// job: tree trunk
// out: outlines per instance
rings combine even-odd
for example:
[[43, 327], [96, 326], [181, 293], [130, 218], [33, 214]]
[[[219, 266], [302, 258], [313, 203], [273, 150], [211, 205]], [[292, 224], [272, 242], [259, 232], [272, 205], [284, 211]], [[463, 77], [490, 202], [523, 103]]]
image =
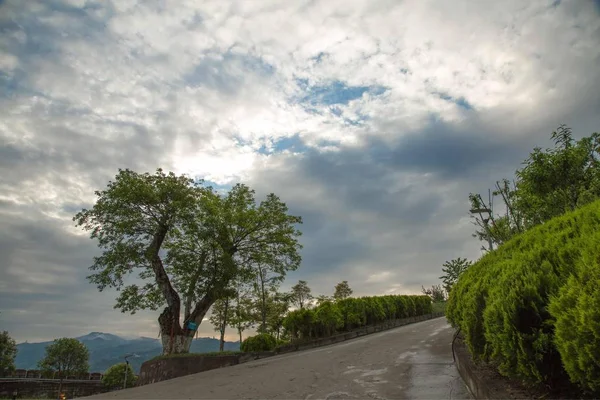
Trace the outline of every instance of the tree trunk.
[[60, 400], [61, 398], [62, 389], [63, 383], [63, 378], [61, 377], [59, 381], [58, 396], [57, 398]]
[[220, 352], [224, 351], [224, 343], [225, 339], [224, 338], [228, 320], [229, 303], [229, 299], [228, 297], [225, 301], [225, 306], [223, 316], [223, 320], [220, 327], [220, 335], [219, 350]]
[[[193, 339], [193, 334], [187, 334], [170, 336], [164, 335], [161, 336], [163, 349], [163, 354], [175, 354], [188, 353]], [[169, 350], [168, 352], [165, 350]]]
[[266, 276], [264, 276], [264, 272], [259, 265], [259, 271], [258, 275], [259, 279], [259, 285], [261, 305], [261, 320], [260, 333], [266, 333], [266, 303], [265, 282]]
[[176, 307], [177, 312], [173, 313], [171, 307], [166, 307], [159, 317], [158, 320], [160, 328], [162, 345], [163, 345], [163, 354], [179, 354], [188, 352], [195, 334], [196, 330], [188, 329], [188, 322], [194, 322], [199, 326], [207, 312], [214, 302], [210, 294], [206, 294], [196, 305], [193, 311], [185, 321], [182, 328], [179, 322], [179, 307]]
[[239, 329], [238, 327], [239, 339], [240, 345], [241, 347], [242, 339], [242, 329]]

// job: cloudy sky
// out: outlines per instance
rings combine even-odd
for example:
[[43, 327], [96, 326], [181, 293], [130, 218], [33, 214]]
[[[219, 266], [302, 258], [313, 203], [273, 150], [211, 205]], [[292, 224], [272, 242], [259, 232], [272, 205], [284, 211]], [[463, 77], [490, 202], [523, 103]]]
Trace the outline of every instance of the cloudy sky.
[[[478, 258], [480, 253], [467, 212], [469, 192], [485, 192], [498, 179], [510, 176], [535, 145], [550, 146], [549, 135], [561, 122], [571, 125], [577, 138], [600, 130], [600, 1], [585, 0], [478, 0], [334, 0], [60, 1], [0, 0], [0, 329], [8, 330], [18, 342], [45, 340], [100, 331], [126, 335], [158, 336], [157, 313], [145, 312], [132, 317], [113, 309], [115, 292], [99, 292], [85, 280], [97, 245], [73, 226], [72, 214], [94, 202], [93, 190], [103, 188], [120, 167], [153, 172], [157, 167], [198, 176], [224, 189], [239, 181], [252, 185], [261, 197], [270, 191], [279, 195], [295, 214], [303, 216], [303, 267], [288, 277], [285, 287], [305, 278], [316, 294], [330, 294], [335, 283], [346, 278], [357, 294], [417, 293], [422, 285], [437, 284], [442, 262], [457, 257]], [[200, 327], [200, 335], [214, 335], [209, 324]]]

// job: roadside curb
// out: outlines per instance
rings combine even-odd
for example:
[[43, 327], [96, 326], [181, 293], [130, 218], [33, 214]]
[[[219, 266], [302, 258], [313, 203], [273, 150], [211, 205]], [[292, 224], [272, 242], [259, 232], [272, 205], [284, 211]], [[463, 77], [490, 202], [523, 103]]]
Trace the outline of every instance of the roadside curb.
[[[458, 334], [456, 334], [451, 346], [454, 360], [458, 372], [473, 398], [477, 399], [486, 400], [492, 399], [489, 388], [486, 384], [474, 371], [476, 367], [469, 353], [465, 348], [463, 351], [458, 351], [455, 342]], [[462, 342], [460, 345], [463, 346]]]

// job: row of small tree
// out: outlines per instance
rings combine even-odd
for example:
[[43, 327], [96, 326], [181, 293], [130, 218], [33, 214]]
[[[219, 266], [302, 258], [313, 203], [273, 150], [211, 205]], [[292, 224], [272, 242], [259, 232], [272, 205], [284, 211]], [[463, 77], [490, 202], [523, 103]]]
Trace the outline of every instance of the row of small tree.
[[243, 333], [246, 329], [255, 328], [258, 333], [268, 333], [272, 335], [278, 340], [288, 336], [288, 332], [283, 330], [285, 318], [291, 308], [304, 309], [312, 305], [331, 300], [340, 300], [351, 296], [353, 292], [346, 280], [337, 284], [331, 297], [325, 295], [314, 297], [311, 289], [306, 281], [301, 280], [291, 288], [291, 292], [280, 292], [279, 287], [282, 280], [280, 276], [269, 275], [267, 269], [259, 269], [255, 282], [245, 285], [240, 285], [231, 297], [226, 297], [217, 301], [213, 306], [210, 321], [220, 334], [220, 350], [224, 350], [224, 339], [227, 326], [235, 329], [239, 337], [240, 344], [243, 340]]

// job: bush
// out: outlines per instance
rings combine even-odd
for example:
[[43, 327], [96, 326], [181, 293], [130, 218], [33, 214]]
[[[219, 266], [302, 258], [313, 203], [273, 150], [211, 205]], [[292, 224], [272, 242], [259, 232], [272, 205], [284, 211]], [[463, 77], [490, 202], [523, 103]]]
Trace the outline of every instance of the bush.
[[122, 388], [124, 384], [125, 372], [126, 367], [127, 369], [127, 387], [133, 387], [137, 381], [137, 377], [134, 372], [133, 368], [125, 363], [120, 363], [112, 366], [104, 373], [102, 379], [102, 383], [106, 386], [110, 388]]
[[343, 323], [344, 323], [342, 315], [337, 305], [330, 301], [326, 301], [314, 310], [314, 323], [317, 336], [322, 337], [332, 336], [339, 328], [343, 327]]
[[600, 233], [588, 238], [575, 272], [550, 302], [550, 313], [556, 318], [555, 327], [555, 338], [554, 342], [562, 359], [563, 365], [571, 380], [583, 388], [600, 394], [600, 367], [597, 360], [600, 354], [600, 289], [600, 259], [597, 247], [600, 242]]
[[[461, 328], [468, 346], [474, 358], [493, 362], [502, 374], [531, 383], [544, 383], [551, 385], [565, 378], [562, 363], [574, 382], [584, 383], [591, 389], [590, 383], [599, 375], [600, 366], [593, 363], [593, 356], [586, 358], [583, 353], [598, 354], [600, 331], [589, 323], [583, 324], [582, 320], [596, 315], [593, 300], [593, 285], [588, 288], [590, 296], [579, 301], [573, 293], [586, 292], [582, 276], [591, 276], [591, 271], [586, 275], [584, 267], [578, 267], [582, 262], [582, 254], [589, 252], [588, 260], [598, 256], [597, 245], [600, 241], [598, 230], [600, 213], [600, 201], [531, 229], [507, 242], [495, 251], [488, 253], [463, 273], [451, 291], [447, 305], [446, 316], [453, 326]], [[586, 262], [587, 267], [597, 272], [599, 266]], [[575, 346], [581, 353], [573, 352]], [[586, 377], [582, 382], [582, 370]]]
[[251, 337], [246, 338], [242, 343], [240, 347], [241, 351], [246, 352], [252, 352], [273, 351], [277, 345], [277, 341], [275, 337], [271, 335], [266, 333], [262, 333]]
[[379, 296], [355, 298], [348, 298], [334, 302], [327, 301], [312, 309], [303, 309], [292, 311], [284, 318], [283, 326], [292, 339], [307, 339], [327, 337], [337, 333], [396, 319], [432, 313], [432, 305], [430, 297], [422, 295], [412, 296], [385, 295]]

